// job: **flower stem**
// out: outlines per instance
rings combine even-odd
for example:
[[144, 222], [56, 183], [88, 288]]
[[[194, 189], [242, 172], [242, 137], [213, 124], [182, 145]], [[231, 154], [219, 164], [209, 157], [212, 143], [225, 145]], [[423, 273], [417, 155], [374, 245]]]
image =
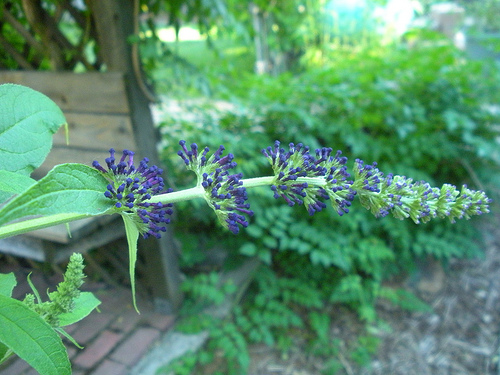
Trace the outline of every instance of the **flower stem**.
[[[150, 198], [147, 202], [154, 203], [160, 202], [164, 204], [174, 203], [191, 200], [197, 198], [204, 198], [205, 191], [203, 187], [198, 185], [198, 186], [180, 191], [156, 195]], [[240, 180], [243, 182], [243, 187], [247, 188], [251, 188], [263, 186], [269, 186], [276, 183], [275, 176], [267, 176], [263, 177], [259, 177]], [[310, 185], [320, 186], [324, 186], [326, 183], [325, 179], [320, 177], [317, 178], [313, 177], [300, 177], [295, 181], [298, 183], [302, 183], [306, 182]]]
[[243, 182], [243, 186], [246, 188], [250, 188], [262, 186], [269, 186], [273, 184], [275, 177], [276, 176], [264, 176], [266, 177], [261, 177], [245, 179], [242, 179], [241, 182]]
[[[150, 198], [147, 202], [153, 203], [160, 202], [164, 204], [181, 202], [204, 197], [205, 191], [203, 187], [198, 185], [198, 186], [180, 191], [156, 195]], [[244, 187], [249, 188], [272, 185], [274, 176], [263, 177], [253, 178], [241, 180]]]
[[195, 187], [175, 192], [160, 194], [154, 196], [149, 199], [148, 202], [153, 203], [160, 202], [166, 204], [171, 203], [175, 203], [183, 201], [191, 200], [197, 198], [204, 198], [205, 190], [200, 185]]
[[[250, 188], [262, 186], [269, 186], [277, 183], [275, 176], [268, 176], [264, 177], [260, 177], [240, 180], [243, 182], [243, 187]], [[327, 183], [324, 177], [299, 177], [294, 181], [297, 183], [307, 183], [311, 186], [325, 186]]]

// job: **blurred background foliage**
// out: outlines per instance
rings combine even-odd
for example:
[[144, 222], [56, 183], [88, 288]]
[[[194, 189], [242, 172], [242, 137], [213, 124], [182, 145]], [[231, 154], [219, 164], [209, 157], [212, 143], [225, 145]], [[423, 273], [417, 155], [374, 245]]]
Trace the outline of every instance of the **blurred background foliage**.
[[[222, 144], [235, 155], [239, 170], [246, 178], [270, 174], [271, 170], [260, 150], [279, 140], [285, 144], [302, 142], [313, 149], [324, 146], [342, 150], [351, 167], [357, 157], [370, 164], [375, 160], [382, 171], [427, 181], [436, 186], [447, 183], [484, 190], [498, 202], [500, 182], [500, 80], [498, 62], [456, 47], [450, 36], [437, 31], [432, 14], [436, 1], [428, 0], [292, 0], [288, 1], [188, 0], [139, 0], [139, 34], [130, 37], [130, 43], [138, 43], [145, 76], [158, 95], [156, 112], [162, 137], [160, 146], [169, 179], [177, 189], [193, 187], [196, 176], [187, 173], [177, 153], [180, 138], [215, 149]], [[182, 244], [181, 265], [188, 276], [184, 288], [189, 298], [185, 306], [187, 331], [209, 327], [212, 340], [208, 350], [183, 362], [176, 371], [184, 374], [198, 364], [210, 362], [218, 349], [228, 353], [227, 373], [240, 373], [248, 364], [247, 343], [262, 342], [286, 350], [292, 345], [288, 331], [300, 332], [307, 341], [310, 354], [323, 360], [325, 373], [332, 373], [341, 367], [336, 359], [340, 343], [327, 335], [339, 306], [353, 308], [369, 329], [352, 347], [352, 359], [362, 365], [375, 351], [377, 340], [370, 332], [385, 326], [376, 316], [376, 302], [380, 297], [404, 308], [425, 311], [430, 308], [406, 290], [386, 286], [388, 281], [399, 281], [418, 272], [418, 265], [435, 258], [445, 266], [450, 259], [482, 256], [479, 224], [488, 217], [453, 224], [436, 220], [420, 225], [390, 217], [376, 219], [355, 201], [350, 213], [340, 218], [331, 208], [310, 217], [303, 207], [289, 207], [273, 199], [271, 191], [261, 188], [249, 191], [251, 206], [255, 213], [248, 228], [236, 236], [222, 230], [204, 202], [182, 202], [176, 206], [175, 235]], [[456, 1], [464, 8], [453, 31], [465, 33], [469, 41], [481, 40], [478, 46], [488, 51], [479, 55], [496, 57], [499, 0]], [[221, 287], [216, 273], [235, 267], [249, 257], [256, 257], [262, 262], [248, 290], [229, 318], [222, 322], [201, 315], [199, 305], [219, 304], [228, 287]], [[96, 46], [91, 35], [82, 42], [89, 60], [100, 71]], [[68, 17], [60, 17], [60, 25], [67, 38], [81, 32]], [[7, 68], [20, 68], [0, 50], [0, 64]], [[2, 24], [2, 35], [15, 42], [15, 31]], [[74, 6], [87, 13], [84, 1], [73, 1]], [[55, 0], [42, 2], [48, 11], [54, 10]], [[11, 10], [20, 9], [20, 0], [10, 1]], [[51, 68], [45, 59], [39, 62], [38, 69]], [[86, 69], [77, 65], [75, 72]]]

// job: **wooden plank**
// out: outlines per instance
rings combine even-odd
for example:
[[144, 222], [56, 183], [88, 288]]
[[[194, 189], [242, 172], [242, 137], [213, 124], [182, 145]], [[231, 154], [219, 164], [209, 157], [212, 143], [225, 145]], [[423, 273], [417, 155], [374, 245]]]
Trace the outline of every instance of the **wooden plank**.
[[[130, 117], [125, 115], [107, 115], [88, 113], [81, 113], [67, 112], [65, 115], [68, 122], [69, 132], [69, 147], [75, 147], [96, 150], [108, 150], [112, 147], [118, 150], [135, 147], [134, 137]], [[66, 131], [62, 126], [54, 136], [53, 141], [54, 145], [66, 147]]]
[[124, 85], [123, 74], [119, 72], [108, 72], [104, 73], [96, 72], [79, 73], [67, 72], [10, 71], [0, 71], [0, 83], [14, 83], [24, 85], [32, 88], [43, 93], [55, 101], [63, 111], [106, 113], [114, 113], [125, 114], [129, 113], [129, 108]]
[[92, 249], [102, 246], [121, 237], [125, 236], [125, 230], [121, 218], [113, 217], [113, 220], [106, 225], [95, 231], [76, 241], [72, 241], [66, 244], [58, 244], [38, 238], [22, 235], [0, 240], [0, 252], [20, 257], [32, 259], [41, 262], [45, 262], [58, 263], [66, 261], [74, 252], [85, 253]]
[[[67, 147], [62, 147], [55, 145], [52, 149], [42, 165], [32, 173], [32, 178], [39, 179], [44, 176], [56, 165], [64, 163], [79, 163], [91, 166], [93, 161], [96, 160], [106, 168], [105, 159], [109, 157], [109, 152], [106, 150], [96, 150], [82, 149]], [[134, 143], [130, 143], [121, 148], [116, 146], [117, 156], [120, 156], [123, 149], [136, 150]], [[137, 153], [137, 158], [134, 156], [134, 160], [141, 161], [141, 155]], [[114, 147], [114, 144], [109, 145]]]
[[95, 159], [105, 166], [104, 159], [109, 157], [109, 152], [102, 150], [82, 150], [74, 148], [61, 147], [55, 146], [50, 152], [42, 165], [31, 174], [34, 179], [39, 179], [43, 177], [56, 165], [64, 163], [78, 163], [85, 164], [90, 166]]
[[16, 256], [36, 260], [34, 261], [45, 262], [45, 254], [43, 245], [43, 241], [39, 239], [31, 238], [24, 236], [15, 236], [13, 237], [7, 238], [0, 240], [0, 252]]
[[105, 245], [117, 239], [125, 236], [125, 229], [121, 218], [114, 217], [115, 219], [105, 226], [93, 232], [77, 241], [73, 241], [65, 245], [56, 246], [53, 252], [54, 257], [50, 260], [55, 263], [59, 263], [68, 259], [74, 252], [85, 253], [92, 249], [94, 249]]
[[25, 234], [26, 236], [30, 237], [43, 239], [65, 244], [72, 242], [80, 242], [81, 239], [89, 235], [90, 233], [116, 219], [116, 216], [108, 215], [103, 216], [87, 218], [68, 223], [69, 227], [69, 233], [65, 224], [58, 225], [33, 231]]

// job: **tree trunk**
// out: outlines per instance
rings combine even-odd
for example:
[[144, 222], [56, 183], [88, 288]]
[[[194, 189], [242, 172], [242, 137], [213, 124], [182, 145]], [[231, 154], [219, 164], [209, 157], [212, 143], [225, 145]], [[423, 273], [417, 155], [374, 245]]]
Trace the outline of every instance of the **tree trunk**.
[[255, 72], [260, 75], [270, 73], [272, 68], [272, 64], [270, 59], [269, 48], [267, 41], [267, 24], [266, 19], [259, 7], [255, 3], [251, 2], [249, 5], [249, 10], [252, 17], [254, 33], [254, 42], [256, 55]]

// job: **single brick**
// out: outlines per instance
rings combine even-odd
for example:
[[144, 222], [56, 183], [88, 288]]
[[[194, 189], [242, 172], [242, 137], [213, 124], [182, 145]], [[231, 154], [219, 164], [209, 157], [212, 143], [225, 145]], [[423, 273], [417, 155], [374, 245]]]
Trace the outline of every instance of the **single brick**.
[[106, 359], [99, 365], [95, 371], [91, 372], [91, 375], [126, 375], [128, 374], [128, 370], [126, 366], [120, 363], [118, 363], [114, 361]]
[[74, 364], [84, 368], [89, 369], [93, 367], [105, 357], [117, 344], [121, 339], [123, 335], [106, 330], [100, 334], [97, 338], [76, 357], [74, 361]]
[[146, 327], [138, 329], [129, 337], [111, 354], [110, 358], [116, 361], [129, 366], [135, 364], [147, 351], [151, 344], [159, 338], [160, 334], [158, 330], [151, 328], [144, 328]]
[[132, 307], [132, 295], [130, 290], [125, 288], [112, 288], [110, 289], [102, 290], [95, 293], [96, 297], [101, 301], [99, 308], [102, 312], [116, 312], [119, 305], [120, 311], [124, 311]]
[[116, 315], [109, 313], [99, 313], [94, 311], [84, 319], [78, 323], [77, 329], [72, 333], [72, 337], [81, 345], [83, 346], [87, 344], [110, 324], [112, 320], [114, 320]]
[[131, 308], [121, 313], [117, 317], [113, 322], [111, 326], [112, 329], [117, 330], [123, 332], [128, 332], [132, 331], [135, 326], [141, 321], [141, 315], [139, 315], [135, 309]]
[[175, 320], [175, 316], [173, 315], [168, 315], [152, 312], [150, 313], [144, 314], [143, 322], [144, 321], [145, 322], [152, 327], [157, 329], [161, 331], [165, 331], [172, 326]]
[[23, 372], [23, 375], [39, 375], [39, 372], [37, 371], [33, 368], [29, 368], [27, 371]]
[[66, 345], [67, 352], [70, 359], [71, 360], [78, 354], [81, 352], [81, 349], [77, 348], [73, 343], [67, 342]]

